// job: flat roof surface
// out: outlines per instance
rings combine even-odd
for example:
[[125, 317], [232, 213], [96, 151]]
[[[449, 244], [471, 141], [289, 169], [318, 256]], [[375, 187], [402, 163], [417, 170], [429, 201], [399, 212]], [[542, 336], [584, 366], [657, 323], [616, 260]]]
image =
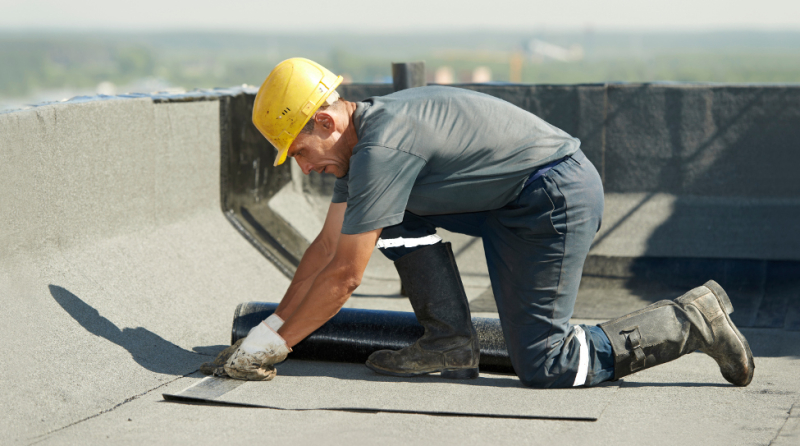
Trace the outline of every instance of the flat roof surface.
[[[180, 392], [203, 378], [197, 369], [229, 344], [232, 313], [240, 301], [279, 301], [290, 281], [242, 237], [220, 211], [219, 106], [215, 101], [159, 104], [145, 98], [46, 107], [0, 115], [0, 145], [8, 149], [0, 166], [0, 287], [4, 310], [0, 315], [0, 338], [4, 359], [0, 365], [0, 442], [7, 444], [160, 444], [261, 442], [280, 444], [564, 444], [798, 444], [800, 409], [800, 332], [777, 328], [743, 328], [756, 357], [755, 377], [749, 387], [737, 388], [725, 382], [713, 360], [699, 352], [595, 389], [537, 390], [517, 386], [512, 376], [499, 379], [497, 389], [489, 379], [470, 383], [440, 382], [434, 376], [416, 380], [377, 378], [358, 365], [306, 363], [290, 360], [272, 382], [246, 384], [240, 389], [259, 389], [246, 396], [270, 404], [270, 386], [283, 389], [284, 409], [276, 409], [168, 402], [161, 395]], [[624, 293], [624, 286], [583, 288], [578, 304], [582, 323], [593, 323], [640, 308], [656, 298], [677, 297], [676, 290]], [[375, 254], [364, 281], [347, 305], [356, 308], [410, 310], [390, 262]], [[493, 316], [481, 245], [468, 238], [445, 235], [452, 241], [475, 316]], [[384, 412], [392, 404], [421, 405], [429, 394], [431, 407], [453, 406], [464, 416]], [[597, 421], [495, 418], [480, 416], [503, 411], [534, 414], [538, 407], [554, 414], [588, 417]], [[324, 392], [343, 409], [369, 405], [370, 411], [306, 410]], [[752, 311], [729, 289], [738, 314], [748, 318]]]

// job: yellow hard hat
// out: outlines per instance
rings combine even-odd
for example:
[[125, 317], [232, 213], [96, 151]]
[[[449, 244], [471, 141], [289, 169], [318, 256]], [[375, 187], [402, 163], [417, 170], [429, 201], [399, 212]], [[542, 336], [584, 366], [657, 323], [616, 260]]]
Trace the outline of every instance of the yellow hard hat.
[[280, 63], [274, 68], [260, 88], [254, 102], [252, 119], [255, 126], [279, 152], [273, 164], [277, 166], [285, 161], [288, 149], [303, 127], [343, 80], [341, 76], [337, 76], [317, 63], [303, 58], [291, 58]]

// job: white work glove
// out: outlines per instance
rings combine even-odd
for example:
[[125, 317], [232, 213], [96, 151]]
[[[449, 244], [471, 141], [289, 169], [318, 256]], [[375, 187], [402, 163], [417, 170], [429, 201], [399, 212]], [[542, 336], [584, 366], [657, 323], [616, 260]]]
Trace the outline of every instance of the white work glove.
[[266, 324], [276, 332], [283, 326], [284, 320], [276, 314], [274, 313], [267, 318], [262, 322]]
[[286, 344], [284, 339], [277, 332], [277, 327], [282, 326], [283, 322], [281, 318], [273, 314], [264, 321], [251, 329], [247, 336], [231, 356], [224, 366], [225, 373], [232, 378], [246, 380], [264, 380], [274, 378], [274, 369], [273, 365], [283, 361], [291, 350]]

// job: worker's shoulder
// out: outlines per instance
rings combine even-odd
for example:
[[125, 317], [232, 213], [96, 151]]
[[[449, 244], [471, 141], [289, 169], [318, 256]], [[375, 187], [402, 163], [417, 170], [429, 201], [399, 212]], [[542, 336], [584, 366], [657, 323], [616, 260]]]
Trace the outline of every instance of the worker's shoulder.
[[500, 99], [483, 93], [456, 87], [433, 85], [402, 90], [385, 96], [373, 97], [364, 101], [359, 116], [374, 123], [383, 121], [385, 123], [391, 122], [397, 124], [406, 121], [412, 121], [420, 119], [427, 120], [433, 115], [448, 116], [458, 112], [469, 112], [478, 108], [497, 107], [498, 103], [506, 103]]

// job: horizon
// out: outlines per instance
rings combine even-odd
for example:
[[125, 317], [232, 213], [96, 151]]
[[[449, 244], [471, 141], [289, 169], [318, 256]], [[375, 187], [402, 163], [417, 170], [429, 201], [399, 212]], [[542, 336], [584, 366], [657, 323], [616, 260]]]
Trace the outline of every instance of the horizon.
[[[219, 87], [259, 83], [275, 64], [288, 57], [305, 57], [316, 61], [356, 83], [391, 82], [391, 62], [425, 60], [430, 83], [508, 82], [563, 84], [637, 82], [800, 83], [800, 30], [729, 29], [681, 31], [669, 30], [539, 29], [524, 30], [396, 31], [373, 33], [363, 30], [314, 30], [304, 34], [268, 30], [176, 29], [147, 31], [80, 29], [0, 29], [0, 104], [0, 110], [83, 95]], [[517, 72], [510, 71], [513, 57], [521, 61]], [[558, 54], [542, 51], [541, 43]]]

